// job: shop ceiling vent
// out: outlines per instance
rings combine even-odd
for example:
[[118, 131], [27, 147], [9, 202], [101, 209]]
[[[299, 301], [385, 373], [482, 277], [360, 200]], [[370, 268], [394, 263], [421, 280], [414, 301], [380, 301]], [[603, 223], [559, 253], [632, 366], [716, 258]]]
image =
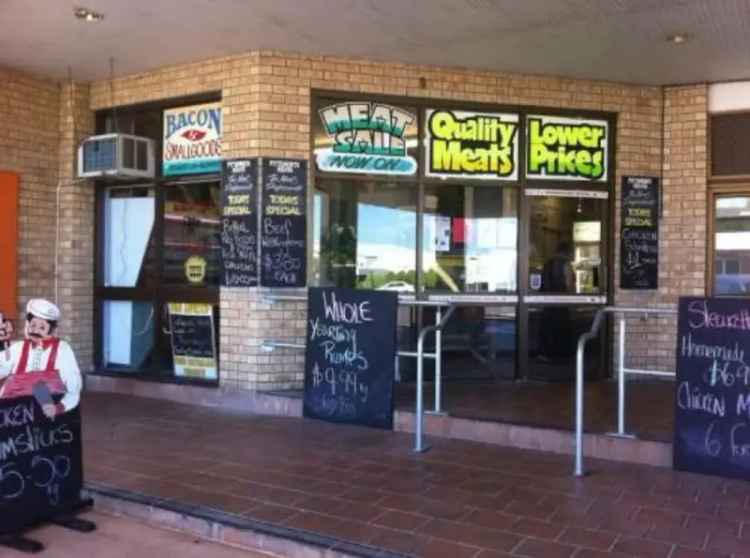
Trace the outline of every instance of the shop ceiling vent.
[[82, 142], [78, 150], [78, 178], [111, 178], [116, 179], [153, 178], [155, 173], [154, 142], [148, 138], [125, 134], [114, 133], [92, 136]]

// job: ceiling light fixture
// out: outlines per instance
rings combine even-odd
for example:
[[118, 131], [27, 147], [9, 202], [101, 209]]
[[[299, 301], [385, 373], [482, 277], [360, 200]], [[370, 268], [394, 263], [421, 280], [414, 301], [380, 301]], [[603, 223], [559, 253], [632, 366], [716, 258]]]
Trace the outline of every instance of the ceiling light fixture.
[[689, 36], [684, 33], [675, 33], [667, 37], [667, 41], [674, 44], [682, 44], [688, 41]]
[[96, 22], [100, 21], [104, 19], [104, 15], [84, 7], [78, 7], [74, 9], [74, 14], [77, 19], [88, 22]]

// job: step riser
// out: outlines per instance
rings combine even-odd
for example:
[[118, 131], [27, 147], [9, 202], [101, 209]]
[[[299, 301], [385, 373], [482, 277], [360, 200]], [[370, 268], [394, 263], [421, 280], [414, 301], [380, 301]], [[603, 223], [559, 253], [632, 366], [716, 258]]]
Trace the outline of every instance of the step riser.
[[352, 554], [331, 548], [326, 545], [316, 546], [299, 542], [281, 537], [228, 525], [220, 521], [205, 518], [189, 513], [183, 513], [153, 504], [143, 503], [108, 494], [97, 488], [86, 487], [83, 494], [94, 499], [96, 509], [112, 515], [130, 517], [161, 528], [186, 533], [214, 542], [258, 552], [265, 552], [279, 557], [290, 556], [305, 558], [361, 558], [362, 554]]
[[[499, 445], [571, 455], [571, 471], [573, 466], [572, 457], [574, 453], [574, 432], [460, 418], [448, 416], [425, 415], [423, 433], [428, 436], [459, 439]], [[665, 467], [672, 467], [672, 445], [667, 443], [643, 440], [618, 438], [601, 434], [584, 434], [584, 455], [587, 457]], [[414, 433], [415, 413], [397, 410], [394, 416], [394, 429], [401, 432]]]

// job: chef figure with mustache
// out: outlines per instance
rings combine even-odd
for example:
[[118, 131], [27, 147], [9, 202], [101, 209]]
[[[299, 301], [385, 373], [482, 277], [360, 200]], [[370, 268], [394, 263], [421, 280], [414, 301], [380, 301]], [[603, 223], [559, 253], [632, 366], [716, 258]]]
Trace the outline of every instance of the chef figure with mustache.
[[[40, 404], [45, 415], [51, 419], [60, 414], [75, 408], [79, 404], [82, 381], [81, 374], [73, 350], [67, 342], [53, 335], [60, 317], [60, 311], [56, 305], [46, 300], [38, 298], [28, 301], [25, 330], [25, 340], [13, 342], [7, 350], [0, 352], [0, 380], [4, 379], [0, 392], [0, 399], [33, 395]], [[0, 336], [8, 337], [8, 333], [0, 332]], [[0, 341], [8, 340], [0, 337]]]

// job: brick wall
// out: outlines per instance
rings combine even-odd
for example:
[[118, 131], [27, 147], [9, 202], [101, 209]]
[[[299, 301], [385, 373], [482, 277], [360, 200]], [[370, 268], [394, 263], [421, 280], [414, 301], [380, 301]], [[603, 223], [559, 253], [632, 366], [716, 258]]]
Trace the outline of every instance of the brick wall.
[[[664, 88], [664, 153], [662, 186], [663, 212], [660, 224], [659, 289], [655, 292], [619, 291], [617, 297], [618, 305], [675, 309], [678, 296], [705, 294], [707, 179], [707, 85]], [[628, 339], [627, 366], [665, 369], [673, 370], [675, 366], [676, 317], [649, 318], [633, 317], [627, 321]]]
[[[678, 293], [702, 291], [705, 232], [705, 87], [667, 89], [611, 83], [380, 62], [358, 59], [300, 55], [273, 51], [264, 51], [164, 69], [92, 84], [90, 101], [92, 110], [212, 91], [222, 91], [225, 118], [224, 151], [225, 157], [254, 156], [309, 157], [311, 90], [319, 89], [506, 104], [517, 104], [616, 112], [618, 116], [616, 143], [616, 217], [613, 228], [619, 231], [619, 192], [622, 175], [662, 175], [662, 109], [666, 142], [664, 168], [665, 209], [662, 231], [660, 291], [644, 294], [614, 290], [617, 304], [672, 306]], [[304, 305], [290, 303], [267, 306], [256, 291], [221, 289], [222, 371], [225, 383], [255, 389], [276, 389], [300, 384], [302, 359], [292, 351], [262, 352], [259, 343], [266, 337], [300, 340], [304, 335]], [[667, 365], [673, 351], [673, 338], [652, 320], [645, 328], [637, 319], [631, 329], [636, 337], [630, 353], [634, 359], [656, 359]], [[614, 263], [615, 286], [619, 287], [619, 267]], [[619, 260], [619, 239], [615, 239], [615, 262]]]
[[0, 113], [3, 117], [4, 129], [0, 137], [0, 169], [17, 172], [20, 177], [19, 210], [18, 285], [18, 304], [19, 316], [25, 315], [25, 304], [28, 299], [34, 297], [54, 298], [54, 280], [55, 193], [58, 176], [59, 116], [60, 90], [56, 83], [39, 79], [0, 67]]
[[94, 132], [94, 117], [89, 108], [89, 84], [67, 83], [62, 86], [59, 113], [60, 140], [59, 145], [59, 205], [57, 295], [63, 318], [60, 325], [62, 334], [70, 339], [76, 350], [76, 356], [83, 371], [93, 369], [93, 307], [94, 265], [95, 191], [93, 183], [87, 180], [77, 180], [75, 170], [78, 144], [83, 139]]
[[[89, 110], [88, 85], [77, 84], [73, 88], [6, 69], [0, 69], [0, 110], [8, 128], [0, 137], [0, 169], [15, 171], [20, 175], [19, 226], [19, 288], [18, 307], [20, 316], [24, 316], [27, 299], [34, 297], [45, 297], [60, 304], [63, 315], [59, 333], [73, 344], [82, 369], [87, 370], [92, 366], [93, 243], [93, 188], [89, 185], [73, 184], [76, 143], [93, 129], [93, 113]], [[57, 276], [55, 262], [57, 245]], [[75, 111], [75, 138], [73, 115]], [[58, 213], [58, 186], [60, 204]]]

